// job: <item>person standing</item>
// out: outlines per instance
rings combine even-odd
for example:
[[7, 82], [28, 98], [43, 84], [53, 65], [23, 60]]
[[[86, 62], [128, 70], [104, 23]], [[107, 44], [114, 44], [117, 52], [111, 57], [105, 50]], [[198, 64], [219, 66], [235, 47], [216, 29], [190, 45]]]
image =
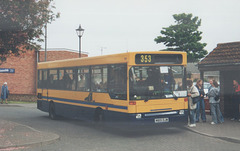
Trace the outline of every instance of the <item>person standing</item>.
[[1, 90], [1, 100], [2, 98], [1, 104], [3, 104], [4, 99], [5, 101], [5, 103], [8, 104], [7, 100], [9, 92], [8, 89], [7, 82], [4, 82], [4, 83]]
[[218, 97], [218, 99], [215, 97], [220, 95], [219, 94], [219, 91], [218, 86], [219, 86], [218, 83], [214, 80], [213, 79], [212, 89], [211, 87], [210, 92], [208, 92], [209, 101], [211, 110], [212, 120], [211, 124], [213, 125], [219, 123], [223, 123], [224, 121], [222, 114], [220, 110], [220, 98]]
[[199, 98], [199, 102], [197, 103], [196, 114], [196, 122], [199, 122], [200, 111], [201, 112], [201, 116], [202, 122], [206, 122], [206, 118], [205, 107], [204, 97], [205, 95], [203, 87], [203, 82], [200, 78], [199, 80], [197, 80], [196, 86], [200, 94]]
[[210, 91], [213, 86], [213, 80], [209, 80], [210, 85], [208, 89], [208, 93]]
[[199, 97], [199, 93], [198, 89], [194, 86], [192, 80], [188, 80], [187, 82], [188, 98], [189, 113], [189, 117], [190, 121], [189, 127], [196, 127], [195, 115], [196, 111], [196, 105], [197, 107], [196, 102], [194, 105], [193, 101], [193, 98]]
[[233, 80], [233, 92], [232, 96], [233, 106], [233, 118], [230, 120], [239, 120], [239, 108], [240, 92], [240, 86], [238, 82], [236, 81], [238, 80]]

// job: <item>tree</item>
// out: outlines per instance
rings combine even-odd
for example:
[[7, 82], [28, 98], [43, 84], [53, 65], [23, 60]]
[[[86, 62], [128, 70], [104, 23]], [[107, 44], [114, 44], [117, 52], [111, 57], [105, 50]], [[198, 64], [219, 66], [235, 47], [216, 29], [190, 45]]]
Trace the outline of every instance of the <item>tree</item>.
[[44, 41], [41, 37], [43, 34], [43, 26], [53, 21], [60, 16], [59, 13], [54, 13], [52, 9], [55, 9], [55, 6], [52, 5], [53, 0], [0, 0], [0, 58], [1, 62], [6, 60], [6, 58], [9, 54], [13, 54], [17, 55], [21, 52], [23, 52], [23, 49], [31, 50], [35, 49], [36, 50], [40, 50], [40, 45], [36, 43]]
[[201, 36], [202, 32], [198, 31], [198, 28], [201, 24], [201, 19], [198, 19], [198, 17], [193, 17], [193, 15], [191, 14], [187, 14], [183, 13], [181, 14], [174, 14], [173, 17], [175, 20], [176, 25], [172, 25], [168, 27], [163, 28], [160, 32], [163, 36], [158, 36], [158, 37], [154, 39], [156, 43], [162, 43], [168, 47], [167, 50], [174, 51], [186, 51], [187, 53], [188, 58], [188, 62], [195, 62], [207, 55], [208, 52], [203, 48], [207, 45], [206, 43], [202, 43], [200, 42], [202, 38]]

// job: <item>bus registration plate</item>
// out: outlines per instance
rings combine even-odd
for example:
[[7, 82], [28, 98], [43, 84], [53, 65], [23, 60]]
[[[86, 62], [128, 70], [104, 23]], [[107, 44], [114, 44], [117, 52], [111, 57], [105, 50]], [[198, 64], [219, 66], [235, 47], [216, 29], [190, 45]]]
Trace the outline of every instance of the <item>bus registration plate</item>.
[[155, 120], [155, 124], [156, 123], [169, 122], [169, 118], [156, 118]]

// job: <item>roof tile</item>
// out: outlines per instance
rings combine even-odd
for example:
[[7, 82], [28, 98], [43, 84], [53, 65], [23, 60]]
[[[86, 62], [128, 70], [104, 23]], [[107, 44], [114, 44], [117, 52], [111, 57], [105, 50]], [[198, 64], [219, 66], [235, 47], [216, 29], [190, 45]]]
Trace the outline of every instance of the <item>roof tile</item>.
[[218, 44], [216, 48], [211, 52], [200, 62], [199, 61], [199, 65], [217, 64], [227, 64], [236, 63], [240, 63], [240, 42], [232, 42], [230, 43], [222, 43]]

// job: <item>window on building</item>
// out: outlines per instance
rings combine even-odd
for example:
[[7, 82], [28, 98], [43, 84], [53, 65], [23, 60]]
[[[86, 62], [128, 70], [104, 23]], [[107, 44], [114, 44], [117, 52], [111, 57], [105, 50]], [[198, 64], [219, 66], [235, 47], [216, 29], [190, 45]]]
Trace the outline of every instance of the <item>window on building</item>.
[[91, 83], [91, 85], [92, 91], [97, 92], [107, 92], [107, 66], [93, 66], [91, 70], [92, 70]]

